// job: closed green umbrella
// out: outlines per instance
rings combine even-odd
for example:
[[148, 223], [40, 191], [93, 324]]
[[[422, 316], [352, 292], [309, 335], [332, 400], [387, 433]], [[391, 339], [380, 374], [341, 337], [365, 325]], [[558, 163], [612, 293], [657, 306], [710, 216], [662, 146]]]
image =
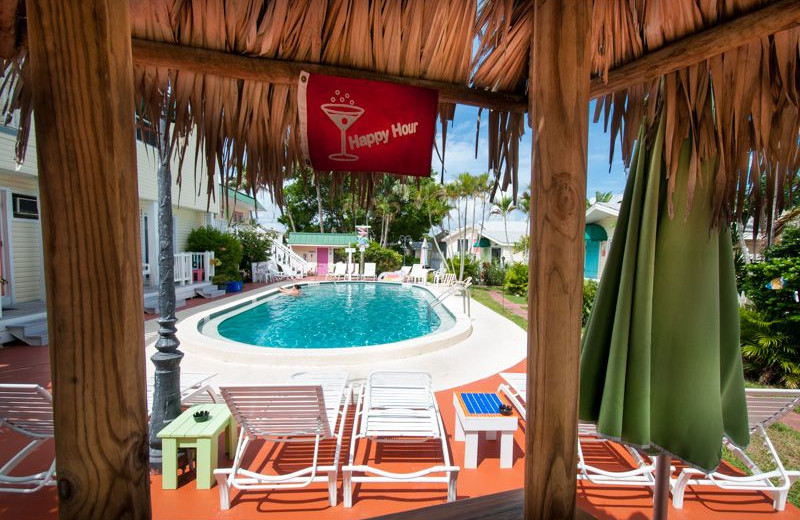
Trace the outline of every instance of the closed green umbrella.
[[[690, 145], [688, 141], [681, 151], [673, 195], [674, 217], [669, 217], [662, 155], [665, 127], [663, 118], [656, 134], [650, 140], [640, 131], [611, 248], [582, 344], [580, 378], [580, 419], [596, 423], [600, 434], [663, 456], [658, 457], [661, 487], [669, 473], [669, 455], [705, 471], [712, 471], [720, 464], [723, 434], [736, 445], [747, 446], [749, 437], [739, 337], [738, 303], [730, 235], [725, 227], [710, 229], [712, 180], [710, 170], [699, 172], [690, 213], [687, 208]], [[665, 488], [656, 489], [657, 503], [666, 510]]]

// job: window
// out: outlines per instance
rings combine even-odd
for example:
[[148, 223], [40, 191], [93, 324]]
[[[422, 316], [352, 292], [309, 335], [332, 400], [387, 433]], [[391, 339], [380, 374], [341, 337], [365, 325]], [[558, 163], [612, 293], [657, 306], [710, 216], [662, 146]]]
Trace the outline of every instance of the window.
[[39, 219], [38, 201], [36, 196], [23, 195], [19, 194], [12, 194], [13, 212], [14, 218], [19, 218], [37, 220]]
[[144, 118], [140, 118], [137, 115], [136, 120], [136, 139], [146, 144], [154, 147], [158, 147], [158, 136], [152, 123]]

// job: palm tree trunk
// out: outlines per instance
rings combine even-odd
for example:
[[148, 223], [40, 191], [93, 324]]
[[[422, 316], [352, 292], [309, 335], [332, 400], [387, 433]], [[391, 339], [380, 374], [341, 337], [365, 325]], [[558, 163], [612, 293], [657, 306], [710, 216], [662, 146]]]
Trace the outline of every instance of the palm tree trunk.
[[[471, 243], [474, 243], [475, 235], [475, 219], [476, 203], [475, 198], [476, 194], [473, 194], [472, 199], [473, 204], [472, 213], [471, 239], [470, 240]], [[474, 252], [474, 246], [473, 249], [473, 255], [476, 259], [477, 257]]]
[[429, 210], [428, 212], [429, 226], [432, 236], [432, 240], [437, 251], [437, 252], [442, 260], [446, 261], [445, 257], [442, 252], [439, 245], [438, 240], [436, 240], [436, 236], [434, 235], [433, 230], [432, 216]]
[[318, 176], [315, 179], [317, 200], [318, 210], [318, 217], [319, 223], [320, 233], [324, 233], [323, 218], [323, 206], [321, 197], [321, 193], [320, 180]]

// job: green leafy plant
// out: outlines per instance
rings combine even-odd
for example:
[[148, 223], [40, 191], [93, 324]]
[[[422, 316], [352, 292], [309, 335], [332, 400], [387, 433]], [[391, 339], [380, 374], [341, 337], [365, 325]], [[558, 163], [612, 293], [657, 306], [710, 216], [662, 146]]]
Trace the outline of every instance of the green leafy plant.
[[508, 267], [505, 277], [505, 290], [513, 294], [520, 296], [526, 296], [528, 292], [528, 266], [523, 263], [514, 263]]
[[376, 272], [379, 273], [399, 270], [402, 265], [402, 255], [390, 248], [382, 247], [376, 242], [370, 242], [364, 253], [364, 262], [376, 263]]
[[192, 251], [214, 251], [215, 257], [219, 262], [219, 266], [215, 270], [215, 275], [212, 279], [212, 283], [219, 284], [230, 281], [242, 281], [242, 276], [238, 268], [242, 260], [243, 250], [242, 245], [234, 235], [222, 232], [209, 226], [192, 230], [189, 235], [187, 242], [188, 248]]
[[[478, 281], [480, 273], [480, 265], [478, 261], [467, 256], [464, 256], [464, 263], [463, 278], [472, 277], [473, 281]], [[452, 260], [453, 262], [454, 272], [458, 274], [461, 273], [461, 258], [456, 257]]]
[[800, 384], [800, 361], [798, 357], [798, 345], [791, 343], [789, 336], [782, 332], [775, 321], [770, 321], [764, 313], [752, 308], [740, 307], [740, 336], [745, 375], [749, 378], [762, 384], [773, 385], [778, 385], [789, 388], [798, 388]]
[[269, 259], [270, 250], [272, 242], [272, 238], [264, 232], [253, 226], [239, 227], [234, 233], [234, 235], [240, 243], [242, 247], [242, 258], [239, 265], [239, 270], [245, 273], [245, 277], [252, 280], [252, 264], [258, 262], [263, 262]]
[[506, 269], [496, 263], [483, 262], [481, 266], [481, 280], [483, 284], [493, 286], [499, 286], [504, 284], [506, 273]]
[[583, 295], [582, 318], [582, 326], [586, 326], [588, 322], [596, 296], [598, 288], [598, 282], [594, 280], [585, 279], [583, 285]]

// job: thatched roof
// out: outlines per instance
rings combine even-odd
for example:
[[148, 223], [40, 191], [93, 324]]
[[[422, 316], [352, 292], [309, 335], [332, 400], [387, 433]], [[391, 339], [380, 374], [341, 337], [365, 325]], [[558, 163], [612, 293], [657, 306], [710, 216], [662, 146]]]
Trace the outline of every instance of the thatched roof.
[[[478, 7], [475, 0], [404, 1], [390, 0], [200, 0], [131, 0], [132, 36], [137, 39], [219, 51], [236, 55], [323, 64], [525, 95], [529, 66], [533, 2], [518, 0], [486, 0]], [[628, 162], [641, 123], [653, 126], [662, 115], [666, 117], [667, 137], [664, 157], [671, 175], [682, 141], [691, 138], [693, 158], [689, 183], [713, 182], [718, 217], [729, 217], [729, 209], [742, 208], [747, 197], [773, 214], [780, 210], [784, 198], [771, 196], [794, 184], [799, 166], [800, 28], [795, 27], [757, 39], [712, 58], [600, 97], [595, 118], [602, 118], [613, 140], [621, 139], [623, 159]], [[268, 188], [279, 199], [284, 176], [300, 161], [296, 85], [213, 75], [199, 71], [160, 68], [134, 59], [139, 111], [154, 121], [161, 112], [168, 76], [172, 85], [170, 93], [178, 134], [185, 135], [194, 128], [209, 171], [239, 176], [244, 168], [253, 187]], [[604, 80], [610, 71], [676, 41], [773, 2], [758, 0], [595, 0], [592, 36], [592, 76]], [[523, 112], [489, 110], [489, 168], [496, 173], [501, 187], [516, 183], [518, 147], [525, 121]], [[26, 77], [24, 30], [17, 30], [11, 52], [5, 36], [15, 25], [0, 21], [0, 66], [5, 79], [2, 88], [11, 96], [3, 111], [21, 109], [23, 126], [27, 127], [31, 106], [25, 83], [12, 80]], [[699, 165], [705, 161], [717, 161], [712, 179], [701, 178]], [[452, 119], [453, 104], [440, 104], [441, 121]], [[27, 132], [22, 131], [18, 154], [24, 154]], [[24, 13], [22, 1], [16, 16]], [[672, 190], [676, 176], [669, 175]]]

